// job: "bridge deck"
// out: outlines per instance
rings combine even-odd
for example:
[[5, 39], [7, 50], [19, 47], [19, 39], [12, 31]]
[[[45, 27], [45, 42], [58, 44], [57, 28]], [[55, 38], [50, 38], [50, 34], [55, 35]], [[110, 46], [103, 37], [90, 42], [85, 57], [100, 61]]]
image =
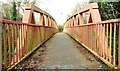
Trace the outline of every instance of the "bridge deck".
[[[63, 33], [57, 33], [57, 34], [53, 36], [53, 38], [46, 42], [45, 45], [47, 47], [46, 56], [45, 54], [46, 59], [45, 60], [42, 64], [42, 66], [40, 63], [36, 63], [38, 64], [36, 68], [39, 69], [57, 69], [55, 68], [62, 69], [93, 69], [106, 68], [106, 65], [105, 65], [99, 61], [97, 60], [96, 59], [93, 55], [88, 53], [88, 51], [87, 51], [80, 45], [68, 36], [67, 34]], [[27, 60], [28, 61], [30, 62], [31, 61]], [[78, 47], [80, 48], [77, 48]]]

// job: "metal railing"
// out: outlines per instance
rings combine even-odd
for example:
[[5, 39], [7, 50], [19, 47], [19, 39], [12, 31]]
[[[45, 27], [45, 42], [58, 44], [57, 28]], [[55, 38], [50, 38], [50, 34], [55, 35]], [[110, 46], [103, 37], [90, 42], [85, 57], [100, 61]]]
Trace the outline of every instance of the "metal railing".
[[[8, 20], [2, 19], [0, 19], [0, 58], [1, 56], [0, 61], [0, 71], [1, 69], [5, 70], [9, 70], [16, 66], [16, 65], [24, 59], [29, 55], [35, 50], [43, 43], [55, 34], [58, 30], [56, 22], [53, 18], [52, 16], [35, 6], [31, 4], [27, 4], [25, 10], [25, 12], [23, 18], [23, 22], [16, 22]], [[35, 12], [36, 12], [42, 16], [38, 17], [40, 18], [40, 20], [38, 24], [35, 23], [34, 11]]]
[[115, 20], [104, 21], [100, 23], [93, 24], [79, 25], [81, 26], [66, 27], [64, 30], [64, 31], [74, 38], [76, 40], [81, 44], [84, 46], [94, 54], [97, 56], [103, 61], [111, 67], [120, 67], [120, 19], [113, 19]]
[[32, 24], [23, 23], [19, 22], [15, 22], [7, 20], [2, 20], [1, 18], [0, 23], [2, 32], [1, 34], [2, 40], [1, 40], [2, 42], [0, 43], [2, 46], [1, 45], [2, 50], [1, 48], [2, 53], [1, 51], [2, 55], [2, 65], [4, 69], [9, 69], [13, 67], [26, 57], [30, 54], [44, 42], [57, 32], [57, 28], [54, 27], [44, 26]]
[[[69, 18], [68, 19], [65, 24], [64, 28], [64, 32], [65, 32], [75, 39], [76, 40], [86, 48], [99, 58], [108, 65], [112, 68], [112, 67], [116, 68], [120, 68], [120, 19], [114, 19], [106, 21], [101, 21], [99, 15], [99, 13], [97, 9], [97, 6], [93, 6], [97, 4], [91, 4], [87, 6], [87, 8], [88, 9], [82, 8], [86, 10], [83, 10], [75, 14]], [[83, 20], [82, 13], [87, 12], [85, 11], [89, 12], [89, 14], [88, 19], [86, 24], [83, 24]], [[77, 17], [78, 15], [78, 19], [76, 19]], [[97, 13], [97, 17], [96, 15]], [[96, 20], [97, 18], [97, 22]], [[93, 7], [90, 7], [91, 6]]]

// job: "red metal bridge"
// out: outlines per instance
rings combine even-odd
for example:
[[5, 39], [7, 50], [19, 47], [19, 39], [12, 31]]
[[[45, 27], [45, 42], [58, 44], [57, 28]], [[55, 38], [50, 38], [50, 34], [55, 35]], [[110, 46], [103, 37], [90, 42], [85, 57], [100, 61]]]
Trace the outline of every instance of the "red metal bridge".
[[[56, 21], [54, 20], [52, 16], [33, 5], [31, 4], [27, 4], [26, 6], [24, 15], [23, 20], [22, 22], [16, 22], [8, 20], [2, 19], [0, 19], [0, 48], [0, 69], [9, 70], [13, 68], [24, 59], [27, 57], [41, 45], [59, 31], [58, 30], [58, 29]], [[98, 6], [96, 3], [92, 3], [86, 6], [78, 12], [67, 19], [64, 26], [64, 32], [66, 33], [73, 38], [88, 50], [96, 56], [111, 68], [120, 68], [120, 25], [120, 19], [114, 19], [105, 21], [101, 21], [101, 18], [99, 13]], [[36, 12], [40, 14], [40, 19], [39, 24], [36, 24], [35, 21], [34, 12]], [[87, 23], [84, 23], [84, 19], [83, 15], [84, 13], [88, 13]], [[64, 42], [64, 38], [63, 41], [61, 42]], [[56, 41], [57, 42], [60, 40]]]

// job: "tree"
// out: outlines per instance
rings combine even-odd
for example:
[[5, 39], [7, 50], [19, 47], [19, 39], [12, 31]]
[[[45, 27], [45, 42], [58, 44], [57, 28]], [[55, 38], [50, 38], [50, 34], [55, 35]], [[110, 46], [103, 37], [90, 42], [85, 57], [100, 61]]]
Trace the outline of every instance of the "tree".
[[13, 2], [9, 1], [5, 3], [2, 3], [1, 7], [0, 8], [1, 9], [0, 13], [0, 17], [4, 19], [18, 21], [22, 21], [24, 10], [25, 4], [28, 3], [37, 4], [38, 0], [33, 0], [31, 3], [30, 0], [22, 0], [24, 1], [20, 0], [14, 0]]
[[[106, 1], [102, 0], [101, 2], [98, 2], [99, 10], [101, 17], [102, 20], [107, 20], [116, 18], [120, 18], [120, 7], [119, 9], [120, 5], [120, 1], [118, 2], [107, 2], [107, 0]], [[94, 0], [90, 0], [90, 3], [96, 2]]]
[[82, 2], [84, 3], [79, 4], [81, 3], [77, 3], [75, 7], [76, 8], [73, 8], [72, 12], [67, 16], [69, 17], [78, 12], [78, 10], [79, 12], [81, 8], [88, 4], [87, 2]]
[[2, 6], [1, 9], [0, 14], [1, 18], [9, 20], [20, 21], [22, 20], [22, 14], [19, 12], [17, 11], [20, 11], [19, 8], [17, 10], [17, 5], [19, 7], [20, 4], [16, 2], [7, 2], [9, 3], [4, 3], [0, 6]]
[[100, 2], [102, 3], [97, 3], [99, 4], [99, 8], [102, 20], [107, 20], [116, 18], [120, 18], [120, 9], [118, 7], [120, 6], [120, 2]]
[[12, 18], [11, 12], [12, 10], [11, 11], [12, 5], [10, 4], [4, 4], [6, 3], [2, 4], [1, 11], [0, 12], [1, 18], [11, 20]]
[[12, 6], [12, 20], [16, 21], [17, 19], [17, 14], [16, 3], [14, 1], [12, 4], [13, 8]]

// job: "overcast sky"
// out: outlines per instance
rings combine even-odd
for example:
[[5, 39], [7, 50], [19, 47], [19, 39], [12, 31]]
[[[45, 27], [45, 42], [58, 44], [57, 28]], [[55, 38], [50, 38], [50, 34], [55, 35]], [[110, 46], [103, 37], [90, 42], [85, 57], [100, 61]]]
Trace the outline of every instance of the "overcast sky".
[[[75, 6], [77, 6], [75, 5], [79, 3], [82, 4], [83, 2], [87, 2], [90, 0], [37, 0], [37, 7], [41, 8], [41, 9], [46, 11], [47, 12], [51, 15], [52, 15], [54, 19], [55, 19], [58, 24], [62, 24], [66, 21], [68, 14], [70, 14]], [[3, 2], [14, 1], [12, 0], [0, 0], [0, 3], [2, 1]]]
[[90, 0], [41, 0], [39, 6], [39, 7], [47, 12], [51, 15], [53, 16], [57, 23], [58, 24], [62, 24], [66, 21], [68, 14], [70, 14], [73, 9], [76, 5], [77, 3], [81, 3], [80, 4], [84, 2], [88, 2]]

